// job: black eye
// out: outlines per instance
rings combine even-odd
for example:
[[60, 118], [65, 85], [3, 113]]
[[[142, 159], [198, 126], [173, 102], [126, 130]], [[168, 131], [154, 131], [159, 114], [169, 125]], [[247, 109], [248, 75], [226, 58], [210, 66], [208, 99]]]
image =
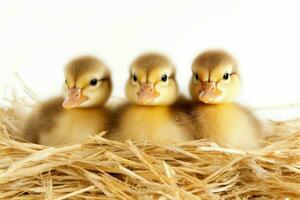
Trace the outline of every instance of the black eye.
[[229, 73], [225, 73], [223, 76], [223, 78], [224, 80], [228, 80], [229, 76]]
[[165, 82], [168, 80], [168, 76], [167, 75], [163, 75], [161, 78], [162, 81]]
[[199, 80], [199, 77], [197, 73], [194, 73], [195, 79], [198, 80]]
[[137, 80], [137, 76], [135, 74], [132, 76], [132, 79], [135, 83]]
[[97, 79], [93, 79], [90, 81], [90, 85], [94, 86], [97, 85], [98, 81]]

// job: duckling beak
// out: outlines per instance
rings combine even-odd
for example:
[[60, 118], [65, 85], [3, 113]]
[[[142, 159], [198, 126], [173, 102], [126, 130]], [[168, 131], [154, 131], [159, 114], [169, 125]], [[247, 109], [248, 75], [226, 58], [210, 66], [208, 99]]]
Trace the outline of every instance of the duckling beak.
[[83, 103], [87, 101], [88, 99], [89, 98], [83, 95], [80, 88], [72, 88], [74, 89], [69, 89], [68, 96], [63, 103], [63, 108], [67, 109], [67, 110], [78, 107]]
[[210, 103], [220, 95], [222, 94], [222, 91], [218, 90], [216, 86], [216, 82], [214, 82], [204, 81], [202, 86], [202, 90], [199, 95], [199, 100], [205, 103]]
[[156, 91], [153, 83], [141, 83], [141, 87], [138, 93], [137, 92], [137, 97], [138, 103], [143, 104], [143, 105], [148, 104], [153, 102], [155, 98], [159, 96], [159, 92]]

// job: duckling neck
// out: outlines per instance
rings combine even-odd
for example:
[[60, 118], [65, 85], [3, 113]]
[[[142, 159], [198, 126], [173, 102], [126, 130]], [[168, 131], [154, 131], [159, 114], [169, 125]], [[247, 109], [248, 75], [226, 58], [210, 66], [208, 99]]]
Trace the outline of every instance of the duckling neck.
[[97, 105], [99, 106], [88, 107], [84, 107], [74, 108], [69, 111], [79, 111], [83, 112], [87, 111], [100, 110], [105, 109], [105, 106], [101, 105]]
[[230, 106], [235, 104], [234, 102], [230, 102], [218, 103], [207, 103], [201, 102], [197, 102], [193, 105], [197, 106], [206, 107], [217, 107], [226, 106]]

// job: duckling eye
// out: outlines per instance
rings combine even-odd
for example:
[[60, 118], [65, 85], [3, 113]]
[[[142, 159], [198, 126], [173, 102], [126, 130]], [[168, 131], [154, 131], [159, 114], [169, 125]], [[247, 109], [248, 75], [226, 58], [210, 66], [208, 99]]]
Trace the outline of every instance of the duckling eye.
[[90, 85], [93, 86], [97, 85], [98, 81], [97, 79], [93, 79], [90, 81]]
[[165, 73], [161, 78], [162, 81], [165, 82], [168, 80], [168, 77]]
[[196, 80], [200, 80], [199, 79], [198, 73], [194, 73], [194, 76]]
[[132, 76], [132, 79], [135, 83], [137, 80], [137, 76], [135, 74]]
[[66, 78], [65, 81], [66, 86], [68, 83]]
[[228, 74], [230, 73], [225, 73], [223, 76], [224, 81], [225, 80], [228, 80], [230, 75]]

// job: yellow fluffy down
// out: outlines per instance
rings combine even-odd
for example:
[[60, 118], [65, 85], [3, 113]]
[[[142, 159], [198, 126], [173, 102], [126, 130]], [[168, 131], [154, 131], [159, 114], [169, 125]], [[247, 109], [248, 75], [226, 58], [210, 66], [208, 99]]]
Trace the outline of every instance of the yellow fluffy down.
[[18, 108], [1, 108], [0, 113], [0, 199], [54, 199], [58, 200], [67, 199], [158, 199], [162, 200], [169, 199], [265, 199], [300, 199], [300, 134], [299, 130], [300, 120], [285, 122], [266, 122], [268, 129], [279, 135], [267, 139], [263, 148], [258, 150], [246, 151], [222, 148], [210, 141], [193, 141], [171, 146], [166, 145], [160, 146], [153, 144], [136, 144], [131, 142], [121, 143], [101, 138], [101, 133], [83, 144], [73, 145], [56, 148], [27, 143], [16, 137], [23, 122], [23, 117]]

